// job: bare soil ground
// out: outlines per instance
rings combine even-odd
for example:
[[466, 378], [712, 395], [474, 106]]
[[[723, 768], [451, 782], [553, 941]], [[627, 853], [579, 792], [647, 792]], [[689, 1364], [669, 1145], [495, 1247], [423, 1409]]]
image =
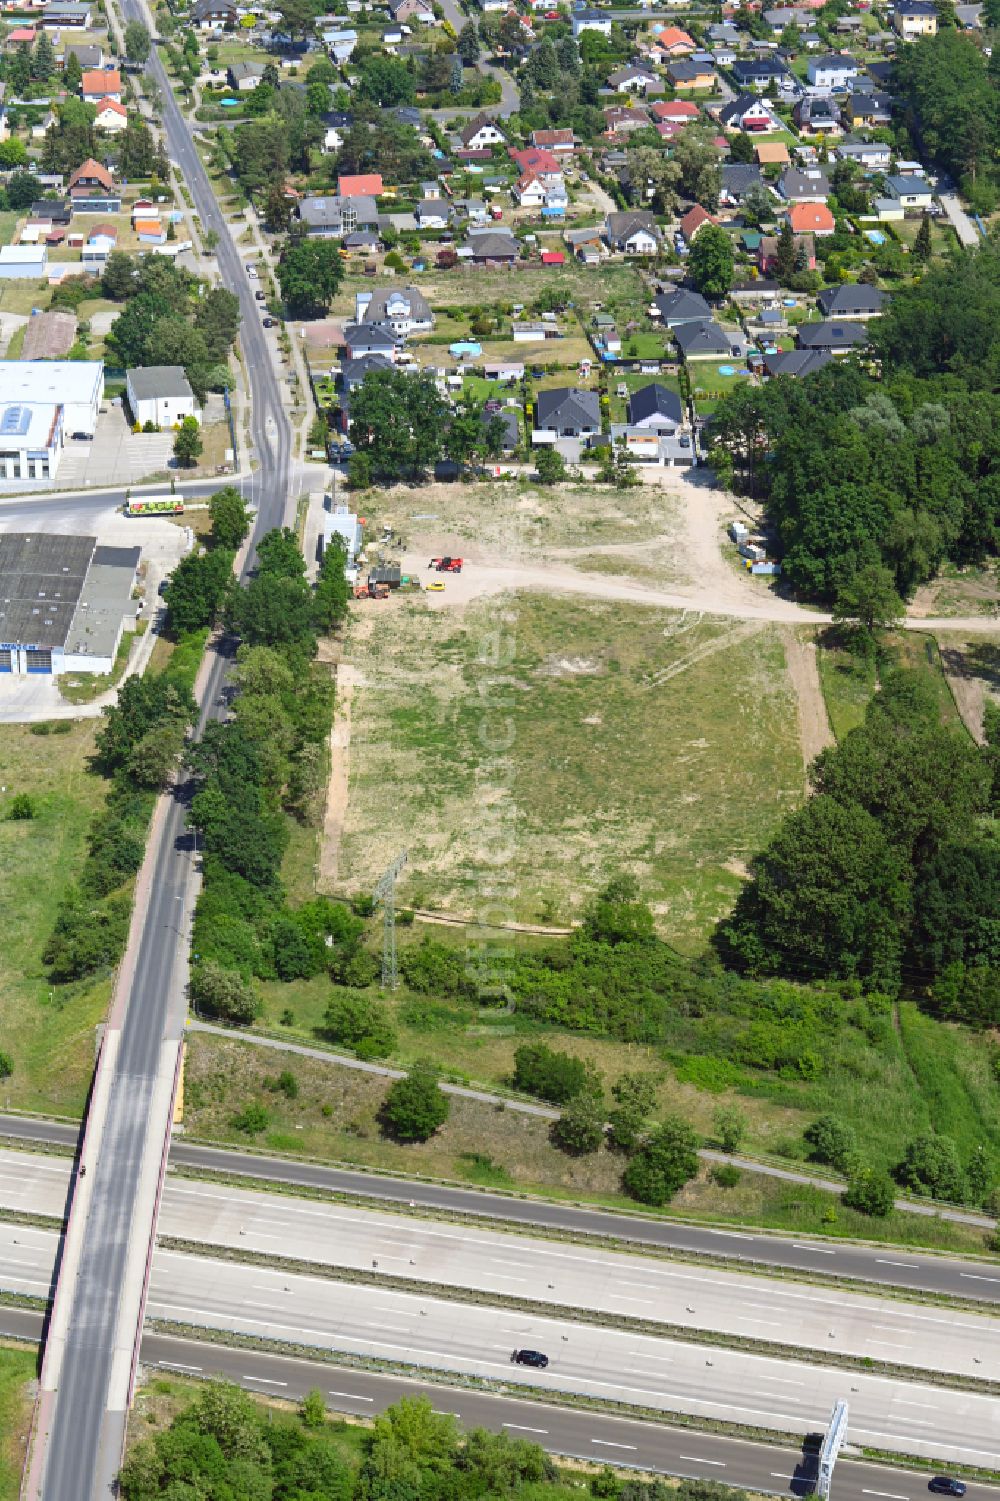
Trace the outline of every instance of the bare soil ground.
[[969, 732], [978, 743], [984, 743], [983, 717], [987, 701], [1000, 705], [1000, 632], [995, 640], [970, 640], [940, 633], [938, 640], [942, 665], [961, 717]]
[[815, 639], [804, 639], [802, 632], [789, 628], [782, 628], [785, 657], [790, 680], [798, 701], [799, 725], [803, 762], [806, 769], [820, 752], [834, 740], [820, 681]]

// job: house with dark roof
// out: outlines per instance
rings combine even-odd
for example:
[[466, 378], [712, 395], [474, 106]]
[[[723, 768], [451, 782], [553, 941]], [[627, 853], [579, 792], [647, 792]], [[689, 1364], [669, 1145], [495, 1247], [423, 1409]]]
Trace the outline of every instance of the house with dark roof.
[[711, 319], [712, 313], [710, 306], [701, 294], [684, 288], [679, 288], [668, 293], [660, 293], [655, 296], [652, 304], [664, 327], [671, 329], [682, 323], [702, 321]]
[[789, 81], [790, 77], [788, 70], [784, 63], [770, 57], [763, 57], [751, 59], [738, 59], [732, 66], [731, 73], [738, 89], [763, 91], [772, 89]]
[[830, 193], [830, 183], [824, 171], [817, 169], [806, 172], [789, 167], [782, 175], [777, 184], [779, 193], [789, 203], [826, 203]]
[[693, 360], [731, 357], [735, 346], [738, 354], [739, 335], [735, 335], [736, 346], [731, 345], [730, 338], [718, 323], [711, 319], [698, 322], [680, 324], [671, 331], [683, 359]]
[[386, 325], [368, 322], [348, 324], [344, 329], [344, 346], [346, 360], [355, 360], [370, 354], [381, 354], [392, 361], [404, 342], [403, 337]]
[[765, 355], [763, 359], [764, 369], [768, 377], [787, 376], [793, 378], [800, 378], [813, 373], [830, 363], [832, 356], [828, 350], [796, 350]]
[[868, 333], [860, 323], [848, 321], [828, 320], [821, 322], [813, 322], [800, 325], [797, 330], [800, 349], [825, 350], [832, 354], [849, 352], [868, 343]]
[[728, 130], [741, 130], [749, 134], [758, 134], [782, 129], [782, 122], [763, 98], [748, 92], [743, 92], [722, 107], [718, 116], [720, 124]]
[[534, 433], [576, 438], [601, 433], [601, 417], [599, 397], [596, 392], [572, 388], [557, 388], [538, 392], [535, 402]]
[[845, 283], [835, 287], [825, 288], [818, 294], [817, 301], [820, 310], [826, 318], [862, 321], [880, 315], [888, 299], [886, 293], [875, 287], [862, 283]]
[[473, 117], [459, 132], [459, 138], [463, 149], [472, 151], [489, 150], [506, 142], [506, 136], [496, 122], [483, 112]]
[[190, 18], [199, 29], [208, 30], [234, 24], [237, 19], [236, 5], [229, 0], [196, 0], [190, 12]]
[[509, 231], [501, 230], [482, 230], [470, 232], [465, 248], [470, 252], [469, 258], [474, 265], [512, 265], [517, 261], [519, 252], [517, 241]]
[[380, 370], [388, 370], [394, 368], [394, 361], [388, 356], [379, 352], [370, 352], [354, 359], [346, 358], [341, 361], [340, 384], [343, 391], [349, 392], [362, 383], [368, 373]]
[[721, 168], [720, 203], [732, 206], [740, 205], [750, 193], [764, 185], [764, 179], [760, 169], [757, 165], [746, 163], [724, 163]]
[[605, 220], [605, 239], [610, 248], [624, 255], [643, 256], [657, 254], [659, 247], [659, 235], [654, 215], [650, 212], [639, 210], [608, 213]]
[[665, 436], [673, 434], [683, 423], [684, 416], [681, 400], [678, 394], [657, 382], [653, 382], [634, 391], [629, 399], [627, 409], [627, 422], [630, 427], [639, 428]]

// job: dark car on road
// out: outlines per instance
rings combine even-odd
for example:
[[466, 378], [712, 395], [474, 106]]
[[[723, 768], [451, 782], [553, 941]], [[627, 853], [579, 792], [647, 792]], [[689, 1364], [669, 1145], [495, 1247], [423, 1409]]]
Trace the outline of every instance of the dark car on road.
[[934, 1493], [959, 1498], [966, 1496], [967, 1486], [965, 1482], [948, 1476], [935, 1476], [929, 1483], [929, 1490]]
[[547, 1368], [549, 1361], [548, 1356], [536, 1350], [528, 1349], [515, 1349], [510, 1359], [515, 1363], [541, 1369]]

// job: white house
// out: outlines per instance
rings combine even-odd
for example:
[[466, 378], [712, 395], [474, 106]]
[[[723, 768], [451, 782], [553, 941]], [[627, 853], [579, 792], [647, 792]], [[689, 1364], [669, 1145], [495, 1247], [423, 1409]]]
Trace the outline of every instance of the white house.
[[541, 208], [546, 201], [546, 190], [540, 178], [533, 174], [525, 173], [512, 188], [512, 195], [522, 208]]
[[370, 328], [374, 326], [390, 329], [392, 333], [402, 338], [414, 333], [427, 332], [434, 327], [434, 315], [423, 293], [414, 286], [359, 291], [356, 295], [355, 308], [355, 323]]
[[504, 144], [506, 140], [504, 133], [494, 121], [484, 114], [479, 114], [470, 120], [458, 134], [463, 148], [472, 151], [488, 150], [497, 145]]
[[809, 60], [807, 64], [807, 76], [809, 84], [819, 90], [834, 92], [845, 92], [858, 77], [858, 68], [854, 58], [845, 54], [828, 54], [821, 57]]
[[597, 11], [588, 10], [575, 13], [572, 17], [572, 37], [577, 38], [586, 31], [595, 31], [605, 36], [610, 36], [612, 24], [611, 18], [608, 14]]
[[190, 415], [200, 420], [195, 398], [182, 367], [176, 366], [152, 366], [129, 370], [126, 375], [126, 394], [133, 421], [144, 425], [148, 422], [159, 428], [171, 428]]
[[323, 40], [333, 60], [340, 65], [350, 59], [355, 49], [358, 40], [356, 31], [352, 29], [326, 31]]
[[116, 134], [126, 129], [128, 121], [128, 115], [126, 107], [114, 99], [106, 97], [100, 101], [96, 108], [94, 123], [97, 128], [107, 133]]
[[929, 183], [921, 176], [892, 175], [886, 177], [886, 186], [889, 195], [898, 200], [904, 209], [919, 209], [924, 210], [930, 208], [934, 197], [934, 191]]

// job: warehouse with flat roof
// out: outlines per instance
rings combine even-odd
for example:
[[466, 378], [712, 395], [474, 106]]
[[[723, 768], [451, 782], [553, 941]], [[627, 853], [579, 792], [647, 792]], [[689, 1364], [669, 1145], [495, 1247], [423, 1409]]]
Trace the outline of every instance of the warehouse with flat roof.
[[141, 554], [141, 548], [100, 546], [94, 537], [16, 532], [0, 534], [0, 673], [57, 675], [72, 671], [102, 674], [111, 673], [124, 629], [133, 629], [140, 602], [132, 598]]

